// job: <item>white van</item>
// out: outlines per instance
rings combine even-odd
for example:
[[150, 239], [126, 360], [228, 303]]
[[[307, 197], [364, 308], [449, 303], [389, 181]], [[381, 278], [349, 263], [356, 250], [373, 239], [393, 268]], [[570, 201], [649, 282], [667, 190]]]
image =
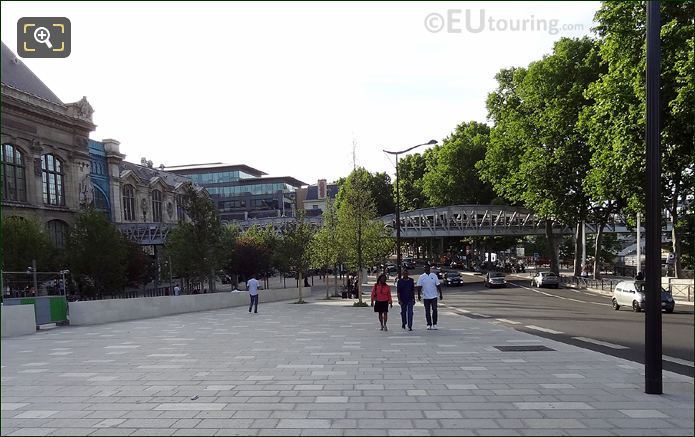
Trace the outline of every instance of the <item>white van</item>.
[[[645, 281], [630, 280], [619, 282], [613, 290], [612, 305], [614, 310], [619, 310], [621, 306], [629, 306], [636, 312], [640, 312], [644, 307], [646, 299], [645, 290]], [[661, 290], [661, 307], [668, 313], [672, 313], [675, 307], [675, 303], [668, 292]]]

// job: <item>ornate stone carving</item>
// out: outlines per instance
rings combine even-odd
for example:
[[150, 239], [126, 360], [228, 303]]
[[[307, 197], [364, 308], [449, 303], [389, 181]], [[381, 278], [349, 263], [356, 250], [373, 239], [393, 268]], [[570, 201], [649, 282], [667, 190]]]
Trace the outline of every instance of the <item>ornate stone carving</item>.
[[91, 122], [94, 110], [87, 100], [85, 95], [83, 98], [77, 102], [67, 104], [68, 114], [75, 117], [87, 120]]
[[81, 208], [85, 208], [93, 205], [94, 199], [94, 187], [91, 181], [91, 177], [88, 172], [81, 180], [79, 184], [79, 202]]

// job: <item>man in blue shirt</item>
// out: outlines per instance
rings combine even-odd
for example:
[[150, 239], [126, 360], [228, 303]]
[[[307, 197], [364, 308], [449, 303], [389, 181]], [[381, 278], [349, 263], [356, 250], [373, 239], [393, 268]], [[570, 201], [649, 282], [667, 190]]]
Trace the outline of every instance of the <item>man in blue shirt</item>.
[[402, 276], [397, 282], [397, 295], [399, 304], [401, 308], [402, 329], [405, 329], [407, 323], [409, 331], [412, 331], [413, 314], [413, 310], [415, 302], [415, 287], [413, 279], [408, 276], [408, 271], [404, 269], [402, 272]]

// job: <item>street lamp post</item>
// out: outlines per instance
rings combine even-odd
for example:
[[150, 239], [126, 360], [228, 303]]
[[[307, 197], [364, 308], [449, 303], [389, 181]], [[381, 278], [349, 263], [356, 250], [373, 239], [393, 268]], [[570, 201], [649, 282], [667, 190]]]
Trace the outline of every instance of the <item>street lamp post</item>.
[[398, 162], [398, 155], [411, 151], [419, 147], [437, 144], [437, 141], [433, 139], [426, 143], [416, 145], [404, 150], [395, 152], [391, 151], [383, 150], [387, 154], [395, 155], [396, 159], [396, 206], [396, 236], [397, 258], [397, 274], [399, 279], [401, 276], [402, 263], [401, 252], [401, 240], [400, 233], [401, 235], [400, 210], [400, 196], [399, 187], [400, 183], [399, 179]]
[[662, 394], [662, 329], [661, 306], [661, 264], [660, 247], [661, 243], [660, 177], [660, 136], [659, 117], [660, 57], [660, 33], [661, 27], [660, 18], [659, 1], [648, 1], [646, 8], [646, 124], [646, 227], [645, 231], [646, 243], [645, 253], [646, 257], [645, 273], [646, 285], [645, 336], [645, 393], [650, 394]]

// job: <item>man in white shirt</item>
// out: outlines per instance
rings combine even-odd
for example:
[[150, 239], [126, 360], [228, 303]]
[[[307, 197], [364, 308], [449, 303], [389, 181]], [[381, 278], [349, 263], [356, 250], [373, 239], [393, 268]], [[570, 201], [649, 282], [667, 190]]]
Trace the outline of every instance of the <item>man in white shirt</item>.
[[247, 289], [249, 292], [250, 300], [249, 311], [250, 314], [252, 307], [254, 307], [254, 313], [257, 313], [258, 301], [258, 292], [259, 284], [258, 279], [257, 281], [252, 273], [251, 278], [246, 281]]
[[437, 294], [439, 295], [439, 299], [443, 301], [443, 297], [440, 282], [436, 274], [430, 272], [430, 265], [425, 265], [425, 273], [419, 276], [416, 285], [416, 290], [420, 301], [424, 294], [424, 304], [428, 331], [432, 329], [437, 330], [437, 321], [438, 317], [437, 312]]
[[174, 287], [174, 295], [179, 297], [181, 289], [177, 283]]

